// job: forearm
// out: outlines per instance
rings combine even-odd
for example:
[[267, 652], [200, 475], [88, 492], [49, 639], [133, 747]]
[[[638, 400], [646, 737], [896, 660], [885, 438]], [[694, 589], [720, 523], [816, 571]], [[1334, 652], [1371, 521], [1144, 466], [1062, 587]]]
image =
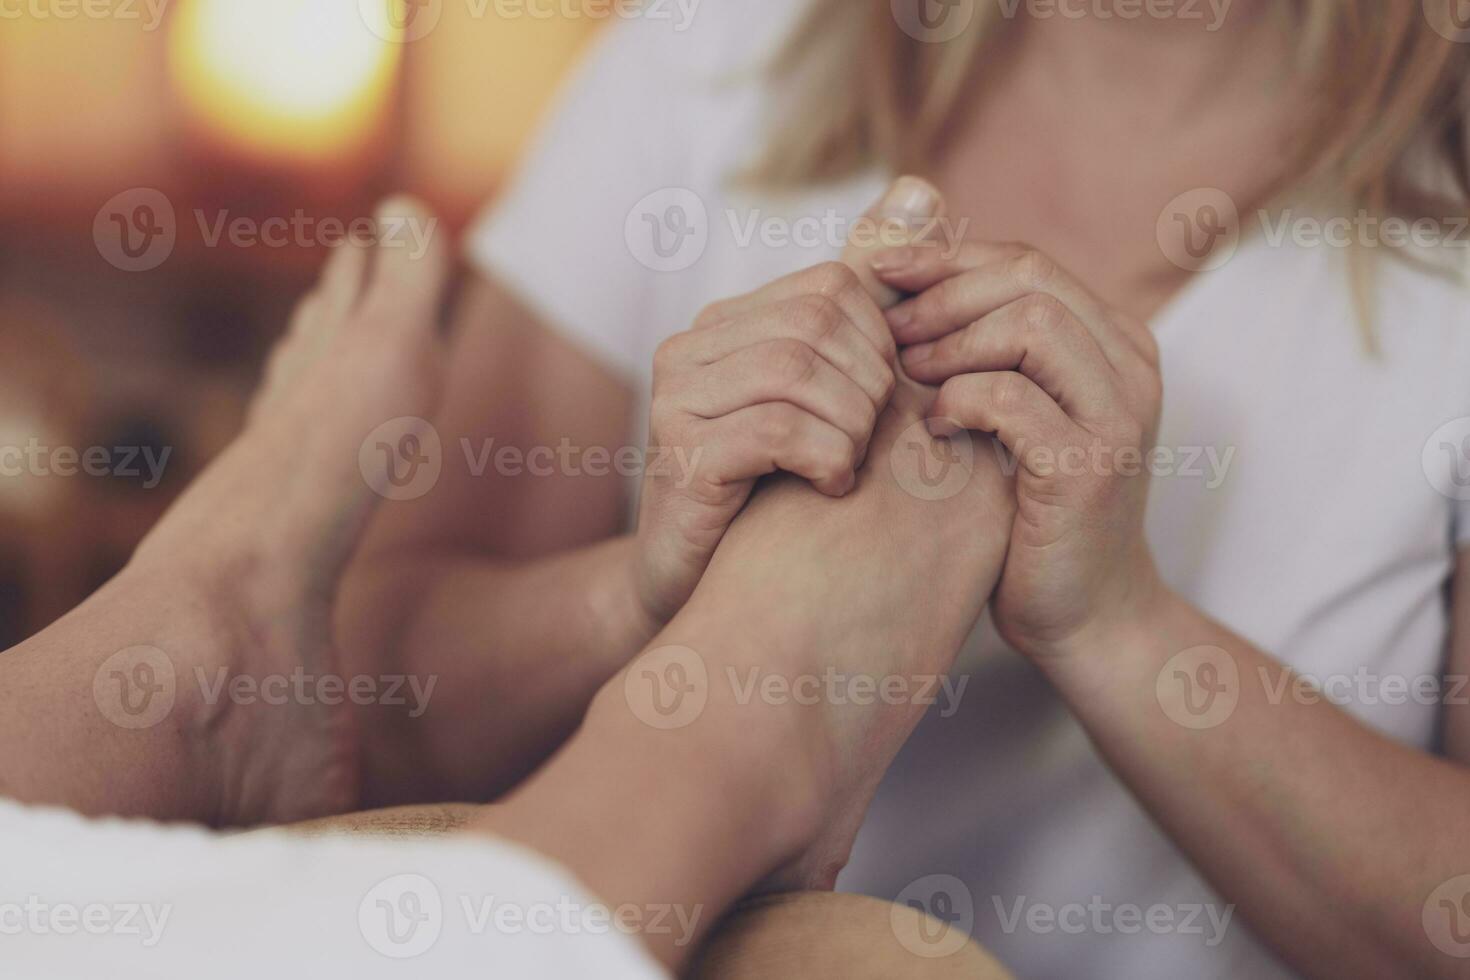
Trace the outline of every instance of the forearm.
[[384, 804], [431, 798], [490, 799], [512, 786], [574, 730], [596, 690], [625, 664], [655, 632], [633, 593], [630, 537], [531, 561], [506, 561], [484, 556], [433, 552], [383, 552], [360, 561], [346, 579], [339, 603], [338, 630], [349, 663], [371, 665], [374, 671], [408, 675], [423, 688], [434, 682], [433, 697], [422, 706], [373, 705], [364, 709], [366, 797], [369, 803]]
[[[1470, 776], [1461, 767], [1382, 737], [1318, 695], [1288, 668], [1170, 594], [1144, 624], [1092, 642], [1089, 654], [1042, 665], [1110, 764], [1218, 889], [1285, 959], [1307, 975], [1376, 977], [1409, 971], [1424, 976], [1455, 976], [1464, 964], [1438, 951], [1425, 933], [1424, 908], [1436, 887], [1470, 870], [1470, 850], [1464, 843], [1464, 814], [1470, 811]], [[1175, 656], [1202, 647], [1216, 647], [1221, 653]]]

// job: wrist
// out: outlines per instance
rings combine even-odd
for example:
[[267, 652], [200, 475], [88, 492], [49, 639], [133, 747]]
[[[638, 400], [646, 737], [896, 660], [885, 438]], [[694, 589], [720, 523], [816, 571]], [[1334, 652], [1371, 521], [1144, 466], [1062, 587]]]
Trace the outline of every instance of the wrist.
[[1068, 639], [1064, 651], [1056, 655], [1036, 659], [1043, 672], [1064, 695], [1074, 691], [1093, 692], [1106, 687], [1131, 687], [1155, 677], [1164, 660], [1190, 644], [1183, 639], [1191, 632], [1186, 624], [1192, 610], [1190, 604], [1159, 579], [1142, 584], [1127, 601], [1107, 615], [1098, 618]]
[[611, 567], [606, 566], [589, 581], [588, 603], [595, 634], [616, 639], [610, 646], [619, 652], [619, 666], [630, 655], [646, 646], [667, 622], [648, 602], [641, 585], [641, 577], [636, 536], [628, 535], [610, 544]]

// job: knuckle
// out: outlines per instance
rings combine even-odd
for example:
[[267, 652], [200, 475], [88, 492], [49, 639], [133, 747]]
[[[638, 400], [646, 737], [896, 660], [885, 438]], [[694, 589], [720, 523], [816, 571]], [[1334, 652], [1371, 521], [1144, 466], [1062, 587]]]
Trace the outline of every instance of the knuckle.
[[972, 375], [962, 375], [951, 378], [942, 385], [933, 409], [934, 413], [940, 416], [954, 418], [958, 417], [962, 409], [976, 402], [983, 391], [980, 377]]
[[710, 304], [702, 309], [697, 315], [693, 324], [693, 329], [702, 329], [714, 326], [728, 319], [729, 300], [721, 300]]
[[885, 363], [878, 379], [879, 387], [879, 401], [885, 405], [893, 397], [897, 388], [897, 376], [894, 370]]
[[822, 341], [831, 338], [841, 330], [845, 322], [845, 316], [840, 306], [827, 295], [821, 293], [802, 298], [802, 312], [798, 319], [798, 326], [802, 334], [814, 341]]
[[986, 340], [985, 332], [976, 325], [972, 324], [942, 339], [939, 343], [938, 352], [940, 356], [948, 355], [965, 364], [981, 358]]
[[777, 380], [797, 386], [805, 385], [813, 378], [817, 370], [817, 355], [811, 347], [799, 341], [785, 339], [772, 342], [769, 346], [767, 355], [771, 374]]
[[855, 288], [862, 288], [860, 279], [850, 267], [838, 261], [828, 261], [814, 267], [811, 271], [811, 288], [822, 296], [833, 297]]
[[675, 369], [678, 363], [684, 341], [683, 334], [677, 334], [662, 341], [655, 350], [653, 361], [653, 368], [656, 379], [665, 377]]
[[884, 324], [880, 324], [881, 328], [878, 332], [877, 341], [877, 349], [880, 357], [886, 365], [891, 365], [896, 360], [898, 352], [897, 344], [890, 329]]
[[989, 398], [992, 406], [997, 413], [1004, 414], [1017, 410], [1024, 402], [1028, 383], [1024, 377], [1014, 372], [1004, 372], [996, 375], [990, 389]]
[[849, 440], [834, 440], [828, 449], [824, 449], [822, 464], [827, 471], [827, 475], [833, 476], [853, 470], [856, 464], [856, 456], [857, 450], [855, 444]]
[[1040, 288], [1050, 281], [1056, 271], [1056, 264], [1040, 250], [1028, 249], [1010, 261], [1010, 271], [1014, 281], [1022, 287], [1034, 289]]
[[798, 430], [796, 413], [781, 406], [772, 406], [769, 410], [762, 413], [756, 425], [755, 437], [765, 446], [786, 446], [796, 437]]
[[1065, 321], [1069, 314], [1064, 304], [1052, 295], [1043, 293], [1034, 293], [1024, 298], [1021, 302], [1020, 312], [1024, 325], [1033, 330], [1050, 332], [1060, 327]]

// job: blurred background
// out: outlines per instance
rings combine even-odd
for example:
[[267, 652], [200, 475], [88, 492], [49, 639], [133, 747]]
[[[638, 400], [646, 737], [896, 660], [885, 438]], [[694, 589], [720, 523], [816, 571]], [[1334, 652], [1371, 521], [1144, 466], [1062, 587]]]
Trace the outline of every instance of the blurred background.
[[[454, 235], [492, 198], [566, 69], [603, 21], [579, 0], [521, 4], [476, 0], [0, 0], [0, 364], [0, 650], [59, 617], [113, 574], [170, 501], [236, 432], [267, 351], [325, 259], [334, 226], [368, 214], [385, 191], [405, 189], [432, 203]], [[260, 236], [216, 234], [241, 219]]]

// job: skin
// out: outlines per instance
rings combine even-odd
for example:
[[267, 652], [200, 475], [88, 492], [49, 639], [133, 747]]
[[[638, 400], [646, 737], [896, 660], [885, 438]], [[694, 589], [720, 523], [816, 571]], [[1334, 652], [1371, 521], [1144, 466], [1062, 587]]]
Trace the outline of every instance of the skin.
[[[69, 615], [1, 657], [6, 705], [0, 716], [3, 794], [23, 802], [59, 804], [89, 814], [117, 814], [230, 826], [298, 820], [343, 811], [358, 800], [358, 744], [351, 710], [312, 699], [279, 707], [258, 699], [210, 698], [208, 685], [221, 673], [261, 680], [302, 670], [312, 676], [345, 674], [329, 622], [332, 587], [379, 500], [358, 472], [355, 448], [381, 421], [431, 411], [438, 399], [440, 359], [432, 315], [448, 265], [441, 245], [415, 264], [404, 249], [352, 244], [335, 254], [318, 288], [299, 307], [244, 434], [195, 482], [140, 546], [125, 570]], [[141, 645], [153, 646], [171, 663], [176, 685], [174, 708], [154, 725], [135, 730], [113, 724], [92, 684], [114, 654]], [[405, 218], [418, 214], [411, 202], [387, 204], [379, 218]]]
[[[391, 707], [370, 708], [363, 714], [365, 801], [376, 804], [496, 797], [522, 779], [576, 728], [596, 690], [646, 644], [688, 598], [725, 531], [760, 477], [779, 469], [801, 474], [832, 497], [851, 492], [876, 422], [895, 386], [893, 341], [876, 303], [894, 298], [868, 270], [852, 261], [813, 268], [707, 308], [693, 329], [663, 345], [658, 354], [647, 458], [676, 461], [646, 470], [637, 532], [614, 538], [624, 506], [613, 483], [562, 472], [532, 480], [477, 480], [465, 466], [447, 465], [432, 494], [383, 510], [342, 586], [336, 625], [345, 649], [371, 674], [404, 670], [443, 677], [441, 709], [416, 718]], [[434, 421], [445, 447], [491, 439], [503, 445], [603, 447], [613, 452], [628, 441], [622, 427], [633, 397], [539, 326], [486, 333], [476, 315], [528, 316], [493, 286], [475, 285], [456, 332], [445, 404]], [[941, 203], [931, 185], [911, 179], [898, 181], [871, 212], [901, 242], [909, 222], [923, 222]], [[492, 355], [525, 364], [524, 372], [491, 371], [489, 385], [470, 371]], [[512, 682], [523, 696], [489, 714], [481, 706]], [[548, 391], [576, 390], [579, 396], [542, 413]], [[521, 404], [487, 392], [502, 381]], [[466, 516], [496, 515], [471, 527]]]
[[[1283, 154], [1307, 101], [1291, 97], [1289, 57], [1293, 42], [1274, 3], [1238, 0], [1219, 31], [1205, 34], [1197, 23], [1149, 19], [1056, 18], [1023, 24], [1016, 43], [981, 76], [932, 172], [954, 216], [973, 216], [983, 233], [964, 267], [889, 279], [943, 315], [894, 326], [907, 345], [960, 336], [923, 368], [910, 352], [903, 363], [944, 388], [941, 416], [1034, 446], [1097, 440], [1110, 447], [1146, 447], [1157, 421], [1160, 380], [1144, 325], [1188, 280], [1159, 254], [1153, 223], [1167, 201], [1191, 187], [1218, 187], [1243, 204], [1261, 201], [1289, 175]], [[1464, 871], [1467, 859], [1454, 821], [1466, 804], [1470, 720], [1461, 705], [1444, 708], [1444, 759], [1387, 742], [1333, 707], [1293, 702], [1271, 705], [1248, 683], [1231, 722], [1212, 732], [1184, 735], [1158, 711], [1153, 682], [1165, 659], [1182, 649], [1210, 642], [1229, 651], [1247, 679], [1280, 662], [1209, 621], [1159, 582], [1138, 529], [1147, 489], [1137, 481], [1047, 482], [1023, 467], [1018, 482], [1020, 514], [994, 610], [1009, 640], [1040, 665], [1119, 774], [1192, 859], [1286, 961], [1308, 976], [1374, 976], [1411, 968], [1421, 975], [1451, 975], [1456, 964], [1427, 945], [1417, 913], [1435, 884]], [[514, 501], [489, 489], [482, 507], [461, 513], [447, 507], [416, 525], [401, 524], [385, 548], [423, 548], [427, 563], [448, 561], [432, 542], [467, 530], [480, 513], [509, 514], [551, 550], [618, 533], [608, 501], [589, 483], [554, 477], [536, 489], [556, 498], [584, 494], [600, 502], [581, 512]], [[551, 393], [533, 401], [532, 418], [558, 418], [556, 436], [626, 438], [594, 427], [629, 410], [634, 393], [605, 374], [571, 420], [564, 400]], [[1461, 555], [1455, 574], [1448, 674], [1470, 671], [1470, 556]], [[484, 320], [466, 314], [461, 335], [467, 376], [485, 370], [498, 351]], [[524, 348], [538, 373], [586, 365], [539, 327]], [[466, 383], [448, 392], [451, 417], [511, 423]], [[424, 650], [420, 606], [388, 599], [406, 650]], [[481, 282], [477, 308], [518, 316], [500, 286]], [[347, 591], [341, 613], [348, 624], [385, 591]], [[487, 555], [512, 554], [517, 541], [490, 531], [476, 541]], [[466, 632], [494, 630], [498, 621], [476, 609], [455, 621]], [[463, 771], [452, 785], [488, 785], [485, 773]], [[1037, 558], [1050, 543], [1066, 558], [1049, 568]], [[582, 655], [571, 655], [570, 671], [595, 670]]]
[[[890, 251], [873, 259], [885, 281], [916, 296], [888, 313], [903, 350], [902, 365], [914, 378], [941, 386], [929, 428], [942, 435], [963, 428], [994, 433], [1017, 456], [1018, 513], [992, 611], [1001, 636], [1040, 667], [1114, 769], [1218, 888], [1285, 958], [1306, 975], [1383, 977], [1414, 963], [1417, 976], [1456, 975], [1460, 966], [1427, 943], [1421, 919], [1424, 902], [1441, 883], [1462, 873], [1470, 856], [1456, 831], [1470, 796], [1470, 776], [1461, 757], [1437, 758], [1379, 735], [1326, 700], [1271, 697], [1272, 683], [1299, 681], [1282, 663], [1209, 618], [1161, 581], [1142, 531], [1149, 475], [1119, 476], [1114, 467], [1064, 469], [1046, 463], [1066, 451], [1149, 452], [1157, 428], [1162, 388], [1156, 349], [1142, 324], [1099, 300], [1042, 252], [979, 245], [946, 262], [923, 250]], [[1239, 705], [1219, 727], [1185, 733], [1156, 697], [1156, 682], [1176, 654], [1205, 644], [1227, 651], [1242, 678]], [[1446, 706], [1452, 739], [1463, 738], [1463, 707]]]
[[[702, 911], [694, 935], [648, 934], [649, 949], [677, 971], [723, 911], [766, 875], [779, 882], [832, 877], [845, 862], [862, 815], [887, 767], [926, 709], [920, 700], [830, 703], [740, 698], [726, 671], [760, 670], [793, 680], [831, 670], [882, 680], [934, 677], [947, 672], [1000, 573], [1014, 498], [994, 452], [978, 452], [963, 489], [943, 501], [924, 500], [904, 490], [935, 445], [922, 424], [934, 392], [894, 375], [868, 338], [833, 331], [882, 403], [860, 433], [870, 461], [845, 475], [840, 503], [793, 476], [766, 481], [721, 542], [693, 596], [628, 669], [635, 670], [675, 644], [697, 651], [711, 678], [705, 710], [677, 730], [658, 729], [636, 711], [621, 674], [600, 688], [576, 738], [503, 804], [484, 807], [466, 833], [524, 842], [561, 862], [610, 905], [675, 906]], [[123, 572], [81, 608], [0, 659], [0, 755], [5, 796], [81, 810], [230, 826], [297, 820], [347, 808], [356, 797], [357, 747], [351, 712], [306, 699], [268, 705], [209, 704], [191, 671], [219, 669], [258, 680], [275, 673], [341, 674], [330, 626], [332, 590], [378, 501], [357, 469], [356, 448], [381, 420], [432, 411], [442, 362], [434, 321], [448, 264], [441, 248], [412, 261], [403, 249], [349, 243], [336, 254], [276, 354], [246, 431], [166, 515]], [[114, 726], [91, 691], [113, 653], [142, 643], [165, 652], [179, 676], [174, 710], [158, 724], [135, 731]], [[799, 279], [750, 298], [751, 319], [726, 306], [733, 342], [771, 322], [767, 303], [801, 291]], [[837, 289], [853, 320], [887, 333], [880, 309], [850, 271]], [[416, 205], [399, 200], [384, 215], [423, 218]], [[923, 586], [910, 593], [887, 586], [889, 574]]]
[[[740, 698], [738, 679], [752, 670], [790, 680], [833, 672], [879, 679], [936, 677], [948, 672], [998, 573], [1012, 516], [1010, 490], [995, 453], [979, 448], [970, 477], [960, 494], [940, 502], [909, 495], [896, 473], [911, 479], [917, 456], [893, 450], [901, 440], [921, 438], [920, 453], [931, 451], [921, 423], [933, 393], [903, 380], [874, 437], [873, 449], [852, 493], [836, 501], [789, 475], [764, 485], [724, 538], [694, 595], [642, 655], [597, 694], [583, 727], [558, 756], [501, 804], [487, 810], [482, 826], [562, 860], [610, 902], [670, 901], [722, 909], [763, 878], [765, 889], [829, 888], [848, 857], [863, 815], [891, 761], [927, 708], [920, 703], [794, 703]], [[708, 705], [688, 728], [659, 732], [632, 715], [623, 680], [670, 646], [693, 649], [708, 671]], [[685, 952], [651, 936], [656, 953], [676, 967]], [[894, 589], [884, 584], [891, 577], [925, 585], [921, 590]], [[628, 827], [641, 827], [649, 847], [628, 841]], [[670, 892], [671, 880], [690, 890]], [[592, 798], [597, 806], [568, 806]]]

